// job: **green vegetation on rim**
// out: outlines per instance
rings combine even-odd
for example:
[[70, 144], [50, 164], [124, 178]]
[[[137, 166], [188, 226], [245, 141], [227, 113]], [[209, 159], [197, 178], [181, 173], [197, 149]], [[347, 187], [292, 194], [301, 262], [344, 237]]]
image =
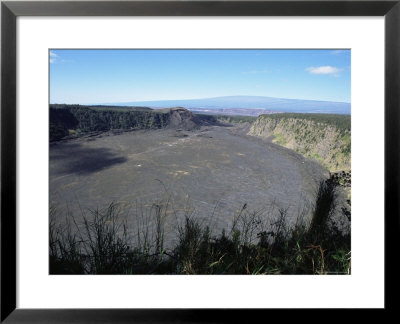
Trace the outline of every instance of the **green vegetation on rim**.
[[331, 171], [346, 170], [350, 170], [351, 166], [351, 119], [349, 115], [317, 114], [305, 114], [284, 113], [280, 114], [275, 114], [261, 115], [252, 125], [249, 132], [249, 135], [271, 138], [273, 142], [288, 148], [292, 149], [306, 157], [317, 160]]
[[266, 117], [270, 119], [279, 120], [283, 118], [288, 119], [310, 120], [316, 123], [320, 123], [335, 126], [339, 131], [344, 133], [351, 130], [351, 119], [350, 115], [336, 114], [327, 114], [305, 113], [280, 113], [278, 114], [266, 114], [258, 116], [260, 117]]
[[249, 116], [231, 115], [212, 115], [215, 116], [218, 121], [226, 123], [242, 123], [251, 122], [249, 123], [256, 121], [257, 117], [253, 116]]

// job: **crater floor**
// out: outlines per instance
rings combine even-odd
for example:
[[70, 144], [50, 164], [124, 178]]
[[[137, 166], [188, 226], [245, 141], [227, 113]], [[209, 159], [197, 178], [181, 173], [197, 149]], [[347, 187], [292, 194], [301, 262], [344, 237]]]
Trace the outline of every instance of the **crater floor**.
[[306, 159], [292, 151], [261, 139], [245, 135], [244, 131], [237, 127], [210, 126], [193, 131], [167, 129], [126, 132], [115, 136], [110, 132], [94, 136], [59, 142], [50, 145], [50, 205], [57, 207], [59, 219], [64, 219], [68, 212], [74, 215], [78, 223], [82, 217], [82, 210], [103, 208], [112, 202], [118, 202], [121, 209], [121, 217], [126, 217], [129, 231], [135, 232], [139, 223], [154, 222], [150, 215], [155, 203], [168, 204], [166, 208], [166, 232], [171, 233], [176, 232], [178, 224], [189, 214], [207, 223], [215, 233], [220, 233], [223, 228], [229, 230], [234, 216], [246, 205], [246, 211], [257, 211], [268, 221], [272, 222], [279, 209], [287, 210], [288, 222], [293, 223], [300, 213], [310, 211], [320, 179], [326, 178], [328, 172], [317, 163]]

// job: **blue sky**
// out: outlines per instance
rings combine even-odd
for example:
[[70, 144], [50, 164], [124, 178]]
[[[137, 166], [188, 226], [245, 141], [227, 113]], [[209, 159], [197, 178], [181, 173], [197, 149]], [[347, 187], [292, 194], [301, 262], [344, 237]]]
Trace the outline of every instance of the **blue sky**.
[[239, 95], [350, 102], [351, 88], [351, 57], [350, 50], [225, 50], [57, 50], [53, 49], [49, 51], [50, 71], [50, 103], [87, 104], [152, 100], [193, 99]]

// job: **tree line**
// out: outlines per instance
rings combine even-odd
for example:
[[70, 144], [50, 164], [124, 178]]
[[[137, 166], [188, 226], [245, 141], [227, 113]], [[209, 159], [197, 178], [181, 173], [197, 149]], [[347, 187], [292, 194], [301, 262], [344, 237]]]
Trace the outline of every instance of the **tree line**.
[[286, 119], [295, 119], [308, 120], [312, 121], [316, 123], [321, 123], [331, 125], [336, 127], [342, 134], [351, 132], [351, 115], [333, 114], [328, 114], [306, 113], [279, 113], [277, 114], [264, 114], [259, 116], [266, 118], [277, 120]]

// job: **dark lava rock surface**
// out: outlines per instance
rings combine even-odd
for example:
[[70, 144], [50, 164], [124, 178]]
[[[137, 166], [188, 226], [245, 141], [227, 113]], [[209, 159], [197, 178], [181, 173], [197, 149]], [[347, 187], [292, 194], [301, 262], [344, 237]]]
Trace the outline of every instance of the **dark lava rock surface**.
[[155, 203], [163, 205], [166, 211], [166, 239], [176, 237], [177, 228], [187, 214], [196, 217], [210, 227], [214, 233], [219, 234], [224, 227], [228, 232], [234, 216], [246, 205], [246, 211], [254, 211], [262, 215], [266, 223], [273, 221], [281, 208], [287, 210], [288, 222], [293, 224], [299, 214], [309, 214], [312, 206], [319, 181], [328, 177], [328, 171], [317, 163], [306, 159], [294, 152], [264, 140], [246, 135], [243, 127], [203, 126], [195, 130], [175, 129], [145, 130], [127, 132], [116, 135], [111, 132], [50, 144], [50, 205], [56, 206], [59, 212], [57, 216], [61, 222], [68, 213], [74, 215], [76, 222], [82, 221], [82, 210], [103, 208], [112, 202], [117, 202], [121, 210], [121, 215], [127, 222], [129, 230], [134, 234], [139, 226], [153, 225], [152, 211]]

